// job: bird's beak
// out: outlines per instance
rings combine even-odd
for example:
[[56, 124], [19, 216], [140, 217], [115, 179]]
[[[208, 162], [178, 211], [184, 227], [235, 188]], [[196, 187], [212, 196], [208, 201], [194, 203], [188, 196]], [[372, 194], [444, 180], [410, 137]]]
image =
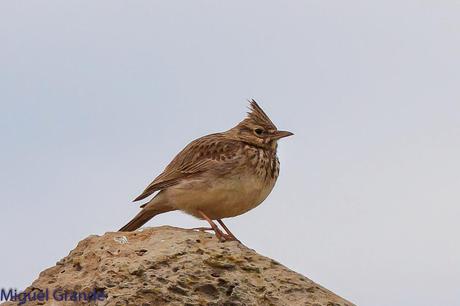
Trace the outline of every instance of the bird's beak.
[[272, 139], [276, 140], [286, 137], [294, 135], [292, 132], [286, 131], [275, 131], [273, 134]]

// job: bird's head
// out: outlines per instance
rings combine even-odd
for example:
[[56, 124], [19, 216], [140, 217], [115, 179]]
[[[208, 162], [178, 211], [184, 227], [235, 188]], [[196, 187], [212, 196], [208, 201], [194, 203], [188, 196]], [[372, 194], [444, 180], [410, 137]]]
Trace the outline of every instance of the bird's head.
[[251, 100], [247, 117], [236, 126], [229, 131], [230, 134], [240, 140], [259, 147], [276, 150], [277, 142], [279, 139], [293, 135], [293, 133], [286, 131], [279, 131], [266, 114], [256, 102], [255, 100]]

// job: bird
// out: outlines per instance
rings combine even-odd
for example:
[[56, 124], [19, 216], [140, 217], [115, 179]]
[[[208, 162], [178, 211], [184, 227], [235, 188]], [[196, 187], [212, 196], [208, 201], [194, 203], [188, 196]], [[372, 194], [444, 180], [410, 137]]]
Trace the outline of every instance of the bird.
[[[243, 214], [256, 207], [264, 201], [271, 192], [279, 176], [280, 164], [277, 155], [278, 140], [295, 134], [291, 132], [279, 130], [253, 98], [249, 103], [249, 111], [244, 119], [232, 128], [224, 132], [210, 134], [192, 141], [174, 157], [161, 174], [157, 176], [133, 202], [143, 200], [156, 193], [154, 197], [144, 204], [140, 206], [141, 210], [135, 217], [118, 231], [123, 232], [135, 231], [156, 215], [172, 211], [179, 210], [209, 223], [210, 228], [204, 227], [198, 229], [205, 230], [212, 230], [220, 241], [239, 241], [221, 219], [233, 217]], [[224, 232], [213, 222], [218, 221]]]

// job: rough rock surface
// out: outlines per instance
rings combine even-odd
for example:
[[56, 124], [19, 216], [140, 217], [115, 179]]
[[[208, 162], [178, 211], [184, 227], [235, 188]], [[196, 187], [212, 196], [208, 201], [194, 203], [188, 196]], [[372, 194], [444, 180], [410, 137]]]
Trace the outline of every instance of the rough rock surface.
[[[134, 305], [138, 306], [159, 305], [320, 305], [330, 306], [354, 305], [301, 275], [288, 269], [279, 263], [263, 256], [237, 242], [219, 242], [213, 234], [169, 227], [158, 227], [130, 233], [107, 233], [102, 236], [91, 236], [81, 241], [73, 251], [54, 266], [42, 272], [39, 277], [25, 292], [37, 293], [41, 290], [49, 289], [49, 300], [27, 302], [26, 305]], [[80, 301], [57, 302], [51, 297], [54, 290], [74, 292], [90, 292], [95, 290], [105, 298], [101, 301], [87, 301], [84, 297], [80, 297]], [[18, 301], [5, 303], [1, 305], [17, 305]]]

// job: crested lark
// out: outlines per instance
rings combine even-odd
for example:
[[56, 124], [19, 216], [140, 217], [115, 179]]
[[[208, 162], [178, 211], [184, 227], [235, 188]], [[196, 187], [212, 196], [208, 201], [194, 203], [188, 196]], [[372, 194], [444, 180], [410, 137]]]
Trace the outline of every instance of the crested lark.
[[[286, 131], [279, 131], [269, 118], [253, 99], [250, 103], [250, 111], [245, 119], [233, 128], [225, 132], [212, 134], [196, 139], [186, 146], [171, 162], [165, 169], [134, 201], [138, 201], [148, 197], [157, 191], [161, 191], [149, 201], [141, 206], [142, 210], [119, 231], [134, 231], [156, 215], [175, 210], [180, 210], [199, 218], [207, 221], [219, 240], [237, 240], [220, 219], [240, 215], [258, 206], [270, 193], [277, 179], [279, 172], [279, 161], [276, 154], [278, 140], [294, 134]], [[217, 220], [227, 233], [220, 230], [213, 220]]]

